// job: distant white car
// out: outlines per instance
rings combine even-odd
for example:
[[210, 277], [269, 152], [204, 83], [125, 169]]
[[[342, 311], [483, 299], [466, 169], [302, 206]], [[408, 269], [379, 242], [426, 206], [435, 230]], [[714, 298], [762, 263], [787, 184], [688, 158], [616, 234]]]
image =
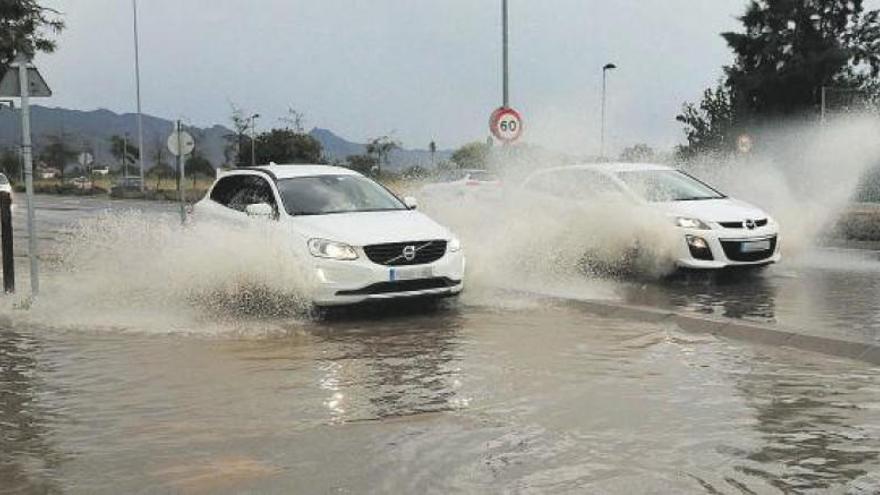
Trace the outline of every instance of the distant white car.
[[460, 169], [446, 172], [440, 175], [436, 181], [425, 185], [420, 190], [419, 194], [426, 199], [450, 199], [475, 198], [500, 199], [502, 195], [501, 182], [497, 175], [489, 171], [476, 169]]
[[673, 229], [678, 240], [676, 263], [679, 267], [699, 269], [717, 269], [735, 266], [760, 266], [777, 262], [781, 259], [779, 228], [775, 221], [761, 209], [742, 201], [731, 198], [684, 172], [663, 165], [614, 163], [610, 164], [589, 164], [545, 169], [534, 173], [525, 180], [523, 187], [528, 191], [551, 196], [564, 201], [585, 202], [591, 201], [607, 202], [612, 198], [623, 199], [634, 205], [633, 215], [643, 208], [662, 214], [667, 219], [669, 228]]
[[313, 302], [319, 306], [344, 305], [373, 300], [418, 297], [456, 296], [463, 288], [465, 258], [460, 242], [449, 230], [418, 211], [413, 198], [400, 199], [380, 184], [351, 170], [339, 167], [312, 165], [273, 165], [237, 169], [222, 175], [216, 180], [206, 197], [194, 206], [194, 216], [232, 224], [270, 218], [289, 231], [290, 248], [303, 260], [314, 285]]

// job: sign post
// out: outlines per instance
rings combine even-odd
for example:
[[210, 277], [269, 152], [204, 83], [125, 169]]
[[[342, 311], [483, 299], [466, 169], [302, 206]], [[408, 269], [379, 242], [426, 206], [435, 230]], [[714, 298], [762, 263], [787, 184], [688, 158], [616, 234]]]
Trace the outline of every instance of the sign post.
[[30, 120], [29, 97], [47, 97], [52, 95], [51, 91], [45, 81], [24, 53], [20, 53], [0, 81], [0, 96], [20, 97], [21, 107], [22, 151], [26, 191], [26, 197], [28, 240], [28, 252], [30, 264], [30, 281], [32, 297], [39, 293], [39, 278], [37, 244], [35, 225], [33, 189], [33, 165]]
[[176, 165], [178, 172], [178, 192], [180, 207], [181, 222], [185, 224], [186, 218], [185, 195], [185, 164], [184, 157], [189, 154], [194, 150], [195, 144], [193, 137], [187, 132], [182, 130], [181, 122], [178, 120], [175, 125], [175, 131], [168, 137], [167, 144], [169, 150], [176, 158]]

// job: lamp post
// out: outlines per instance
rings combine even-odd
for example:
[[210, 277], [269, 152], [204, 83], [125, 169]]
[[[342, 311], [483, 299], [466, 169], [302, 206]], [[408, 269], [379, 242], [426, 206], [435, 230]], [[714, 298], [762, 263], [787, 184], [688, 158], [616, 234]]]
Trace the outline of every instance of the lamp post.
[[603, 66], [602, 98], [601, 119], [600, 155], [600, 159], [605, 157], [605, 143], [606, 121], [607, 82], [607, 71], [617, 69], [616, 65], [612, 63], [608, 63]]
[[260, 117], [260, 114], [254, 114], [250, 117], [251, 125], [251, 166], [256, 166], [255, 153], [256, 140], [255, 127], [255, 120]]
[[137, 0], [132, 0], [133, 14], [133, 31], [134, 39], [135, 61], [136, 94], [137, 114], [138, 148], [138, 155], [140, 182], [140, 190], [142, 194], [145, 188], [144, 152], [143, 129], [141, 102], [140, 75], [139, 66], [139, 48], [137, 14]]

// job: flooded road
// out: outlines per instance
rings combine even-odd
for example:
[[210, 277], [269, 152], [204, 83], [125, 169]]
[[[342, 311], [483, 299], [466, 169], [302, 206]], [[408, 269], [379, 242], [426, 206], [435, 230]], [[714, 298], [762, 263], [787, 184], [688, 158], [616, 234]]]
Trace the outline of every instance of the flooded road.
[[[604, 319], [540, 296], [517, 296], [483, 287], [457, 302], [335, 314], [321, 320], [298, 316], [206, 320], [184, 329], [159, 333], [124, 320], [98, 327], [71, 326], [62, 317], [31, 319], [10, 308], [0, 318], [0, 493], [252, 492], [257, 493], [875, 493], [880, 492], [880, 368], [810, 353], [683, 333], [673, 324]], [[876, 300], [877, 278], [868, 268], [879, 263], [872, 252], [842, 253], [817, 249], [818, 262], [777, 266], [762, 274], [732, 281], [684, 280], [663, 284], [608, 282], [550, 288], [549, 292], [569, 291], [575, 297], [594, 296], [802, 326], [807, 332], [830, 332], [870, 341], [880, 327], [869, 303]], [[112, 206], [134, 206], [149, 215], [174, 211], [173, 205], [115, 203], [42, 197], [39, 218], [46, 231], [46, 252], [67, 223]]]

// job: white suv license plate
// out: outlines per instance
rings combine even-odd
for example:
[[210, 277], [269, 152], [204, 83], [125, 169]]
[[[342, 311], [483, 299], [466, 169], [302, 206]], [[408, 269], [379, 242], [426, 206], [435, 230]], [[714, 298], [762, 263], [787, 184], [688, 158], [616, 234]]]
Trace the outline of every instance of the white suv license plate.
[[770, 240], [765, 239], [765, 240], [742, 242], [739, 250], [743, 253], [750, 253], [755, 252], [766, 251], [770, 249], [771, 245]]
[[389, 268], [389, 281], [398, 281], [422, 279], [433, 277], [433, 266], [420, 266], [418, 267], [395, 267]]

